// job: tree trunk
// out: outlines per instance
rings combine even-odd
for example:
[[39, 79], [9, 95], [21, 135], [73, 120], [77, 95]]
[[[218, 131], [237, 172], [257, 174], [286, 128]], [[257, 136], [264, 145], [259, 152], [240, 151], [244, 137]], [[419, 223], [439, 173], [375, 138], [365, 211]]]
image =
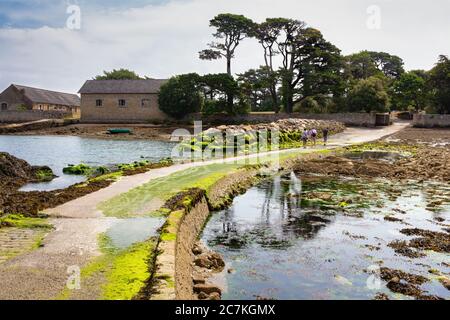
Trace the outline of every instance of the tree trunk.
[[231, 57], [228, 57], [227, 60], [227, 72], [229, 76], [232, 76], [231, 65]]
[[279, 103], [275, 85], [272, 85], [270, 89], [271, 93], [272, 100], [273, 106], [275, 113], [279, 113], [280, 111]]

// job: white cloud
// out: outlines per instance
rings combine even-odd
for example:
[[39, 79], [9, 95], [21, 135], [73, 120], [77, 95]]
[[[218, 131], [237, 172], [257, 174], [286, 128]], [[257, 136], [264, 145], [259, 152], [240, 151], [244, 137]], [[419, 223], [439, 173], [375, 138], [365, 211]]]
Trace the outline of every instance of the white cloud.
[[[161, 78], [176, 74], [195, 71], [201, 73], [226, 71], [224, 61], [211, 62], [198, 60], [198, 53], [212, 39], [208, 21], [215, 15], [222, 12], [242, 13], [259, 22], [267, 17], [283, 16], [303, 20], [322, 31], [327, 39], [335, 44], [347, 54], [365, 49], [383, 51], [399, 55], [405, 60], [407, 68], [431, 68], [438, 55], [450, 53], [450, 45], [448, 38], [450, 23], [446, 14], [450, 8], [449, 0], [437, 0], [431, 5], [425, 1], [387, 0], [376, 1], [382, 11], [381, 30], [370, 30], [366, 28], [367, 7], [375, 1], [357, 0], [326, 1], [286, 0], [273, 1], [269, 0], [192, 0], [171, 2], [165, 5], [151, 6], [121, 11], [107, 11], [89, 12], [82, 9], [82, 30], [76, 31], [44, 27], [37, 29], [0, 29], [0, 90], [13, 82], [72, 92], [76, 92], [84, 82], [105, 70], [123, 67], [132, 69], [143, 75]], [[255, 40], [247, 40], [239, 48], [233, 66], [235, 73], [262, 64], [261, 50]]]

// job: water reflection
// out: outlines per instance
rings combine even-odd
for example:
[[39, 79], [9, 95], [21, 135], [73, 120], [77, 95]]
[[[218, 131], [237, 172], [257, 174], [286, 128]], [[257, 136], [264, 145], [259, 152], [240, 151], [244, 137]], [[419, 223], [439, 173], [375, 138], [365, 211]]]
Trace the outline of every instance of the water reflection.
[[[292, 173], [272, 178], [247, 191], [244, 195], [237, 197], [230, 208], [213, 214], [203, 232], [202, 239], [211, 249], [223, 255], [228, 267], [236, 270], [230, 274], [224, 274], [227, 283], [223, 299], [253, 299], [258, 297], [278, 299], [372, 299], [377, 292], [386, 293], [392, 299], [405, 299], [409, 297], [392, 294], [382, 281], [381, 286], [375, 290], [367, 286], [367, 268], [380, 265], [429, 277], [429, 269], [441, 270], [448, 255], [435, 253], [413, 260], [397, 254], [387, 245], [394, 240], [408, 240], [407, 236], [398, 232], [405, 227], [440, 230], [441, 226], [434, 219], [437, 214], [427, 209], [426, 195], [432, 189], [435, 195], [447, 192], [446, 185], [416, 185], [412, 184], [396, 185], [386, 181], [367, 181], [351, 179], [333, 179], [321, 177], [300, 177]], [[436, 279], [423, 286], [430, 293], [449, 299], [449, 293]], [[450, 206], [442, 206], [439, 215], [441, 224], [450, 219]], [[386, 215], [395, 216], [403, 221], [395, 223], [383, 219]]]

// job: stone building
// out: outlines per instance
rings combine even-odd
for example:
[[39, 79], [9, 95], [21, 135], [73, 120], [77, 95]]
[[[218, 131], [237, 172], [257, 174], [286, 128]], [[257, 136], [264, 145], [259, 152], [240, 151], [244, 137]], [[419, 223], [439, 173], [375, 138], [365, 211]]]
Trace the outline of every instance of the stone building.
[[88, 80], [79, 91], [81, 95], [81, 121], [89, 123], [144, 123], [168, 119], [168, 116], [159, 109], [158, 99], [158, 95], [160, 88], [167, 80], [148, 79], [143, 80]]
[[71, 114], [75, 117], [80, 115], [80, 98], [75, 94], [64, 93], [29, 87], [20, 85], [12, 84], [0, 94], [0, 112], [5, 111], [27, 111], [31, 110], [50, 111], [55, 112], [60, 111], [63, 113]]

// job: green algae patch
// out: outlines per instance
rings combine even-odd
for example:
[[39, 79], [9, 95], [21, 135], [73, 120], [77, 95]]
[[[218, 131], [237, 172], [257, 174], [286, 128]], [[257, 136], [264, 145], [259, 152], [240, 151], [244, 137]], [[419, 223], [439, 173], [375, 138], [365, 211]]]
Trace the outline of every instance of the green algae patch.
[[28, 217], [21, 215], [15, 214], [11, 214], [0, 218], [0, 228], [5, 227], [23, 228], [34, 229], [40, 228], [41, 229], [51, 229], [52, 227], [44, 218], [40, 218]]
[[346, 150], [356, 153], [362, 153], [368, 151], [384, 151], [395, 152], [406, 156], [415, 155], [419, 149], [418, 145], [402, 144], [396, 144], [384, 142], [374, 142], [370, 143], [366, 143], [347, 147]]
[[94, 178], [89, 179], [89, 182], [93, 182], [109, 180], [117, 181], [119, 178], [123, 176], [123, 174], [120, 170], [116, 172], [104, 174]]
[[108, 281], [104, 288], [103, 298], [107, 300], [130, 300], [136, 296], [145, 285], [150, 276], [149, 266], [155, 250], [156, 244], [156, 240], [150, 240], [145, 242], [133, 245], [132, 247], [120, 253], [115, 257], [112, 268], [107, 277]]
[[[226, 164], [215, 164], [183, 170], [172, 174], [166, 177], [155, 179], [141, 186], [119, 195], [111, 199], [100, 204], [98, 207], [106, 216], [115, 217], [130, 217], [138, 215], [151, 203], [163, 203], [172, 196], [183, 190], [190, 188], [199, 188], [207, 190], [222, 177], [237, 170], [240, 166], [239, 164]], [[150, 210], [147, 215], [151, 215], [155, 210]]]
[[167, 242], [176, 241], [177, 237], [177, 234], [179, 223], [183, 216], [185, 212], [184, 210], [177, 210], [179, 211], [175, 211], [171, 212], [166, 221], [166, 222], [163, 227], [161, 233], [160, 238], [162, 241]]
[[[150, 266], [154, 256], [157, 244], [157, 238], [152, 238], [143, 242], [135, 244], [125, 249], [119, 249], [114, 246], [110, 238], [104, 234], [98, 237], [98, 242], [102, 255], [90, 263], [81, 270], [81, 275], [82, 283], [86, 283], [90, 282], [91, 278], [99, 278], [100, 286], [100, 293], [97, 299], [104, 300], [130, 300], [136, 297], [142, 289], [146, 286], [151, 274]], [[64, 290], [58, 298], [61, 299], [71, 299], [71, 293]]]

